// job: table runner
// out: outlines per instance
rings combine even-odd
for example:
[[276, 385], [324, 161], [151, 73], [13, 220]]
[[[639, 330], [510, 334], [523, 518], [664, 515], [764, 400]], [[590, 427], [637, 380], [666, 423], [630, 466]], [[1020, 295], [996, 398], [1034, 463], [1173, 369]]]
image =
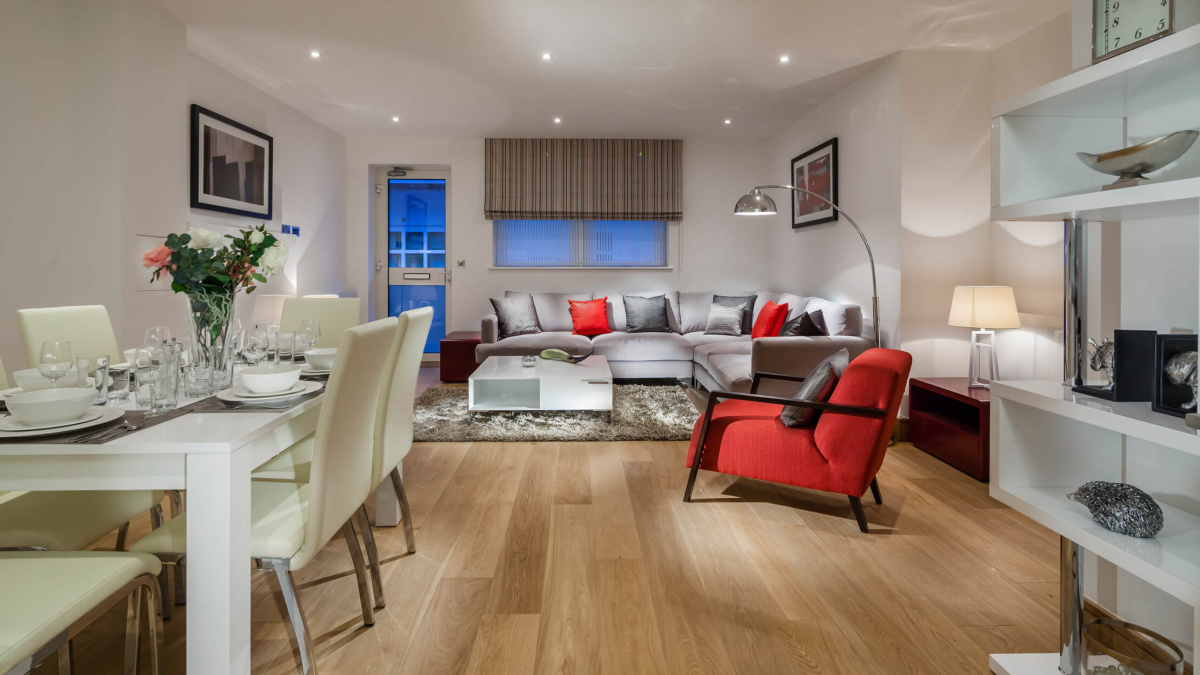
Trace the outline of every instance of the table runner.
[[137, 410], [127, 411], [123, 416], [98, 427], [93, 427], [51, 435], [26, 438], [0, 438], [0, 444], [11, 443], [60, 444], [100, 444], [119, 439], [136, 432], [191, 413], [248, 413], [281, 412], [292, 408], [322, 393], [323, 387], [314, 392], [286, 401], [286, 405], [266, 406], [257, 404], [241, 406], [232, 403], [232, 408], [214, 397], [208, 397], [181, 407], [159, 413]]

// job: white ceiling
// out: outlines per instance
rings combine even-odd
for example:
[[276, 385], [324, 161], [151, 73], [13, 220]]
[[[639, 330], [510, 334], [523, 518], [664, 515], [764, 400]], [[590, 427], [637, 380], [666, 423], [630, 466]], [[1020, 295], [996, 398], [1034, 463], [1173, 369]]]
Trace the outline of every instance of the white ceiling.
[[416, 136], [480, 137], [484, 136], [669, 137], [692, 139], [765, 139], [780, 131], [869, 68], [871, 61], [903, 49], [992, 49], [1068, 10], [1070, 0], [429, 0], [155, 0], [188, 24], [189, 48], [344, 134], [387, 133]]

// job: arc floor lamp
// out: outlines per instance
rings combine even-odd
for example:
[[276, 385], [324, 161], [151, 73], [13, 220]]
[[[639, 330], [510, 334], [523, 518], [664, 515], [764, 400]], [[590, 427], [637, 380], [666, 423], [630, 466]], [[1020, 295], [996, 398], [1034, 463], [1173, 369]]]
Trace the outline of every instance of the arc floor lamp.
[[783, 189], [803, 193], [817, 198], [845, 217], [860, 237], [866, 249], [870, 264], [872, 279], [872, 307], [875, 347], [881, 347], [879, 321], [879, 303], [875, 263], [870, 245], [864, 233], [851, 216], [833, 202], [821, 195], [803, 188], [787, 185], [762, 185], [756, 187], [738, 200], [734, 210], [735, 215], [773, 215], [778, 212], [774, 199], [761, 191], [765, 189]]

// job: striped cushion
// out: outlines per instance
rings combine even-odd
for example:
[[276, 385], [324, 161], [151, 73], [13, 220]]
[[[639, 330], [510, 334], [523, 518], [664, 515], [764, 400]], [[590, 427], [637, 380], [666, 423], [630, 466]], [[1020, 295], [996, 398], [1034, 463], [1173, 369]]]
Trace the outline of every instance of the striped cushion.
[[745, 309], [745, 305], [725, 305], [713, 302], [710, 306], [709, 315], [705, 335], [720, 335], [739, 336], [743, 334], [742, 326]]

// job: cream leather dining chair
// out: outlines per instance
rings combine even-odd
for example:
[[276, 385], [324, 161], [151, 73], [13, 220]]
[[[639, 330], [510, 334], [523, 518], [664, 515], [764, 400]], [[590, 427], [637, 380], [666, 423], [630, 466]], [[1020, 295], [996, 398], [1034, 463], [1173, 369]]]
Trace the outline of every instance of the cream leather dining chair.
[[26, 356], [28, 368], [36, 368], [38, 364], [38, 352], [43, 342], [50, 340], [71, 340], [72, 354], [77, 357], [108, 355], [113, 364], [123, 361], [107, 309], [102, 305], [74, 306], [26, 309], [18, 310], [17, 321]]
[[[359, 584], [359, 598], [365, 625], [374, 625], [371, 596], [365, 566], [352, 521], [370, 491], [377, 400], [385, 370], [380, 366], [388, 360], [395, 340], [398, 320], [392, 317], [349, 329], [339, 349], [338, 367], [331, 373], [312, 442], [312, 468], [309, 482], [252, 481], [251, 492], [251, 556], [260, 567], [275, 571], [299, 647], [304, 673], [316, 673], [315, 651], [293, 578], [293, 572], [306, 566], [339, 531], [347, 542]], [[186, 513], [144, 537], [131, 548], [136, 551], [157, 554], [165, 563], [185, 562], [187, 523]]]
[[0, 389], [8, 389], [9, 387], [8, 381], [2, 358], [0, 360]]
[[158, 675], [160, 657], [164, 652], [162, 622], [156, 577], [161, 565], [152, 555], [99, 552], [0, 552], [0, 577], [5, 587], [0, 596], [0, 675], [26, 675], [43, 662], [57, 656], [57, 673], [68, 675], [73, 672], [71, 641], [86, 627], [121, 601], [126, 601], [126, 636], [123, 674], [134, 675], [138, 672], [141, 604], [144, 598], [148, 617], [151, 673]]
[[316, 319], [320, 322], [321, 336], [317, 348], [338, 348], [346, 329], [361, 324], [361, 298], [285, 298], [279, 325], [281, 332], [298, 332], [303, 319]]

